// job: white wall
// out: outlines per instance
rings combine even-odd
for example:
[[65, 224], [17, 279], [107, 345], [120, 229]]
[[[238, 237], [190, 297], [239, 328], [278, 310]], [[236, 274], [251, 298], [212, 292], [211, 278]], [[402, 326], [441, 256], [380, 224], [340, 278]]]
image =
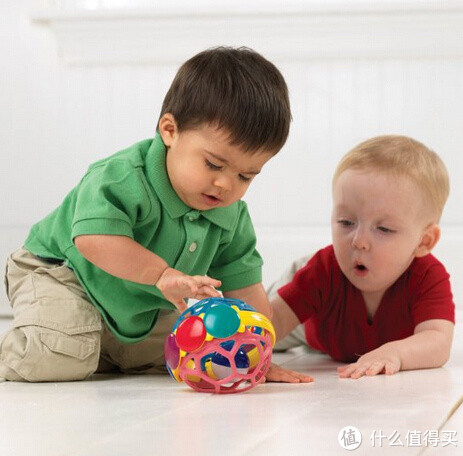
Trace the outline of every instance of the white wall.
[[[368, 54], [335, 53], [337, 35], [330, 36], [329, 58], [323, 58], [323, 48], [317, 49], [318, 55], [308, 53], [300, 57], [289, 51], [287, 56], [260, 45], [251, 29], [241, 44], [253, 46], [272, 59], [282, 70], [291, 92], [293, 120], [290, 138], [283, 151], [267, 165], [265, 171], [256, 181], [247, 197], [259, 237], [259, 246], [266, 262], [264, 282], [270, 283], [293, 258], [321, 247], [329, 242], [330, 180], [336, 163], [347, 150], [360, 141], [374, 135], [386, 133], [406, 134], [422, 141], [439, 152], [448, 166], [452, 183], [451, 195], [442, 220], [443, 237], [435, 253], [444, 261], [452, 275], [457, 306], [463, 301], [463, 224], [463, 128], [463, 52], [436, 52], [401, 55], [397, 51], [388, 56], [387, 45], [377, 56], [372, 49]], [[141, 60], [135, 63], [87, 64], [83, 61], [72, 64], [66, 63], [66, 49], [46, 24], [33, 23], [30, 19], [30, 3], [23, 0], [2, 0], [0, 6], [0, 258], [20, 246], [31, 224], [47, 214], [79, 180], [89, 163], [153, 134], [163, 97], [181, 60]], [[221, 44], [212, 34], [200, 43]], [[0, 299], [0, 313], [8, 311], [4, 295]], [[299, 40], [301, 48], [310, 47], [310, 41]], [[153, 43], [153, 51], [167, 43]], [[282, 40], [276, 29], [275, 40]], [[391, 43], [396, 31], [391, 28]]]

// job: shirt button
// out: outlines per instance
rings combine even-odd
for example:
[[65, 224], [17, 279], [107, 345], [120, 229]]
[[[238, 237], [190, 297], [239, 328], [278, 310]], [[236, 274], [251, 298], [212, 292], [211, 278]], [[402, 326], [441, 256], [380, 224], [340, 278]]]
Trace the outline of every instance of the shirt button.
[[194, 252], [197, 248], [197, 244], [198, 243], [194, 242], [189, 246], [189, 251], [192, 252]]
[[191, 222], [195, 221], [199, 218], [200, 214], [198, 211], [192, 211], [186, 215], [188, 215], [188, 220]]

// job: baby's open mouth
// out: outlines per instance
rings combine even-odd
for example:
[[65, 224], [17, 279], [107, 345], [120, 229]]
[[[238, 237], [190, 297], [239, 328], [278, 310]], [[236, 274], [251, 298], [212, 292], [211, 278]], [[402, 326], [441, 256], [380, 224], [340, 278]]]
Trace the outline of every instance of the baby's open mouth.
[[355, 261], [354, 269], [356, 274], [362, 277], [366, 275], [368, 272], [368, 268], [363, 264], [357, 261]]

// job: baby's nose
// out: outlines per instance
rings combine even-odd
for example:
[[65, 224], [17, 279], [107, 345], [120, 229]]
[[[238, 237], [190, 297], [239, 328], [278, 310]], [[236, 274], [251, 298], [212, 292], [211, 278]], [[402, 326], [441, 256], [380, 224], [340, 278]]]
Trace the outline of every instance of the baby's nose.
[[355, 232], [355, 233], [352, 244], [356, 249], [363, 250], [369, 250], [370, 246], [370, 244], [367, 235], [363, 230], [359, 229]]

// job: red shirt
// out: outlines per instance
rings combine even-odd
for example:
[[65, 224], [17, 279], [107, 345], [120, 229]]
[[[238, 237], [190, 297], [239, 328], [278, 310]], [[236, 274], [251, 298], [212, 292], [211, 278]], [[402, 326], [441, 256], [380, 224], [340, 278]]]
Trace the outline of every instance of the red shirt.
[[362, 355], [390, 341], [403, 339], [413, 334], [415, 328], [419, 323], [431, 319], [444, 319], [455, 323], [455, 308], [448, 274], [443, 265], [432, 255], [414, 259], [411, 265], [385, 293], [372, 321], [369, 323], [366, 307], [361, 291], [351, 284], [342, 272], [335, 257], [333, 246], [331, 245], [316, 253], [294, 276], [292, 281], [279, 289], [278, 293], [305, 326], [306, 339], [310, 347], [329, 354], [334, 360], [345, 362], [354, 362]]

